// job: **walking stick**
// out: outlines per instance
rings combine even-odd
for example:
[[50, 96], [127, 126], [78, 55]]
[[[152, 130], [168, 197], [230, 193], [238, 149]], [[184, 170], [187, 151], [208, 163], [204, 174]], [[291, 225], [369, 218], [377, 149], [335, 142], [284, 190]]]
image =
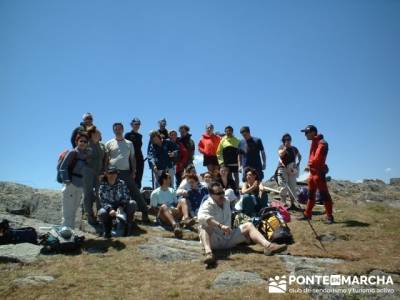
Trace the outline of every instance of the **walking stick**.
[[[325, 252], [328, 252], [324, 246], [321, 240], [321, 237], [320, 237], [311, 223], [310, 219], [307, 219], [307, 221], [313, 232], [315, 236], [315, 237], [319, 242], [321, 246]], [[300, 205], [300, 204], [295, 196], [293, 192], [287, 183], [285, 183], [286, 187], [289, 191], [289, 192], [294, 199], [297, 204]]]

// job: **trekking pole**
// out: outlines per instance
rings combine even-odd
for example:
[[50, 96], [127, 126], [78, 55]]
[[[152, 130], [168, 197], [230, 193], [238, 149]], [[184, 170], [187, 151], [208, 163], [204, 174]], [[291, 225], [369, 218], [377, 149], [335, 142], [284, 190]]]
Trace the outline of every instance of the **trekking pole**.
[[[307, 221], [313, 232], [315, 236], [315, 237], [319, 242], [321, 246], [325, 252], [328, 252], [324, 246], [321, 240], [321, 237], [320, 237], [311, 223], [310, 219], [307, 218]], [[294, 195], [293, 191], [291, 189], [287, 183], [285, 183], [286, 187], [291, 195], [295, 200], [298, 205], [300, 205], [300, 204], [297, 199]]]

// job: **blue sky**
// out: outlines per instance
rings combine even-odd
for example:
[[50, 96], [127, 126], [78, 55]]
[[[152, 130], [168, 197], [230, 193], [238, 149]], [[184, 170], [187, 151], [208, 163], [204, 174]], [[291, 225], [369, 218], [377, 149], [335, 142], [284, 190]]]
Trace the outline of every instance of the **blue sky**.
[[[3, 141], [0, 152], [1, 180], [20, 182], [38, 187], [59, 188], [55, 180], [55, 167], [59, 152], [69, 147], [70, 132], [80, 123], [83, 112], [91, 111], [105, 141], [112, 137], [111, 123], [122, 120], [128, 130], [130, 120], [137, 115], [142, 121], [142, 131], [147, 146], [147, 134], [162, 116], [167, 118], [169, 128], [176, 128], [181, 124], [189, 124], [197, 144], [206, 123], [212, 121], [218, 131], [231, 124], [238, 136], [241, 125], [249, 125], [253, 135], [262, 138], [268, 157], [267, 178], [273, 173], [277, 163], [277, 150], [283, 132], [290, 132], [296, 145], [307, 158], [309, 145], [299, 130], [309, 123], [316, 125], [330, 144], [329, 163], [332, 177], [342, 179], [380, 178], [386, 180], [400, 175], [398, 120], [400, 103], [400, 0], [371, 1], [117, 1], [1, 1], [0, 5], [0, 127]], [[148, 176], [143, 184], [149, 185]]]

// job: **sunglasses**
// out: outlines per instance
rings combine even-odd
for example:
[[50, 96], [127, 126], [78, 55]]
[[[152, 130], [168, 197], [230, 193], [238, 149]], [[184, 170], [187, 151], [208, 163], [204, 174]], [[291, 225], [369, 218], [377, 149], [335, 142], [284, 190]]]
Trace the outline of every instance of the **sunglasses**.
[[134, 126], [140, 126], [142, 124], [140, 123], [133, 123]]
[[93, 120], [93, 118], [91, 117], [86, 118], [84, 119], [85, 121], [88, 120]]
[[223, 191], [222, 192], [214, 193], [213, 194], [217, 196], [221, 196], [225, 194]]
[[85, 140], [79, 140], [78, 143], [83, 143], [87, 144], [89, 142]]
[[291, 141], [291, 139], [285, 139], [282, 141]]

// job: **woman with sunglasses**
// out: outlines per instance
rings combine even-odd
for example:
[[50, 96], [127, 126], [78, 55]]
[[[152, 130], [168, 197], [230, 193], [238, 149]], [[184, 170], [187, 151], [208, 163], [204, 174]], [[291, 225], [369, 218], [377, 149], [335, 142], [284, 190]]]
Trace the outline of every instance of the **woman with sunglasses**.
[[277, 175], [277, 182], [280, 187], [280, 195], [282, 203], [286, 203], [287, 195], [289, 194], [291, 204], [290, 209], [296, 210], [294, 203], [295, 200], [292, 195], [296, 195], [297, 191], [297, 178], [300, 172], [298, 172], [301, 159], [301, 155], [298, 149], [291, 144], [292, 139], [289, 133], [287, 133], [282, 136], [282, 145], [278, 148], [279, 161], [276, 173]]
[[83, 193], [83, 174], [85, 174], [87, 166], [87, 147], [89, 138], [86, 133], [78, 133], [75, 142], [77, 146], [66, 154], [60, 166], [60, 175], [64, 186], [62, 190], [63, 194], [62, 201], [62, 225], [74, 228], [75, 226], [75, 218], [76, 212], [80, 205]]

